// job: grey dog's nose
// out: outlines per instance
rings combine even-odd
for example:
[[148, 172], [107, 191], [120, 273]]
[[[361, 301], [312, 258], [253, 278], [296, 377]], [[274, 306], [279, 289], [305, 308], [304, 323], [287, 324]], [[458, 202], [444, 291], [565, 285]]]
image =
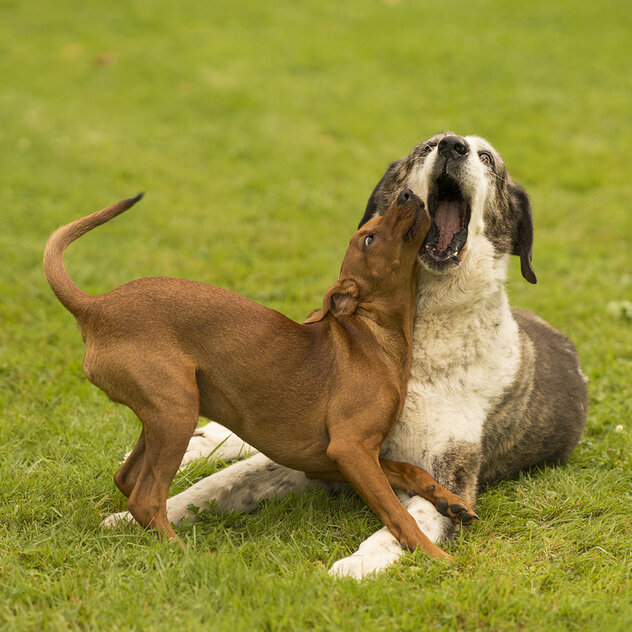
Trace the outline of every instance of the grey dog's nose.
[[464, 138], [456, 136], [446, 136], [438, 143], [438, 150], [442, 157], [446, 159], [456, 159], [465, 156], [469, 150], [469, 146]]
[[410, 189], [406, 188], [401, 191], [397, 199], [397, 205], [401, 205], [405, 204], [413, 199], [414, 195]]

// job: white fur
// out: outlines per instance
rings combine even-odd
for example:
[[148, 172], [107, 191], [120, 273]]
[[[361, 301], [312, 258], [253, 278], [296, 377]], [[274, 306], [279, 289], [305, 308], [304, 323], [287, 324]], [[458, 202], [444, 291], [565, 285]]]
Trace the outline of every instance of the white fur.
[[[502, 274], [492, 274], [498, 278], [491, 284], [489, 278], [477, 280], [480, 291], [478, 307], [473, 310], [459, 303], [461, 292], [457, 282], [451, 283], [447, 275], [431, 277], [421, 289], [413, 341], [414, 352], [406, 400], [401, 417], [382, 445], [382, 457], [407, 461], [431, 470], [432, 458], [442, 452], [444, 446], [451, 440], [480, 443], [484, 421], [512, 382], [520, 361], [518, 330], [502, 287]], [[461, 265], [474, 271], [489, 268], [478, 254], [492, 246], [481, 234], [473, 240], [483, 242]]]
[[[167, 503], [167, 514], [170, 521], [176, 524], [182, 520], [195, 518], [189, 506], [204, 510], [213, 509], [220, 512], [234, 512], [243, 513], [253, 511], [261, 500], [273, 498], [279, 495], [279, 489], [284, 491], [290, 488], [296, 491], [301, 491], [318, 483], [306, 478], [304, 473], [286, 468], [274, 467], [273, 471], [266, 468], [271, 462], [265, 455], [257, 454], [250, 458], [233, 464], [213, 475], [205, 478], [183, 492], [169, 499]], [[249, 479], [249, 485], [243, 485], [245, 479]]]

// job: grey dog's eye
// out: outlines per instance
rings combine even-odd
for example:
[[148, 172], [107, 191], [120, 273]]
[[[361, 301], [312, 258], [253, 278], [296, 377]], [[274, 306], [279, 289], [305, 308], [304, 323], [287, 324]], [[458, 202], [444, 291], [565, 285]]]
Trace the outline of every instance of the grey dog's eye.
[[372, 244], [376, 236], [373, 234], [367, 234], [364, 240], [364, 247], [365, 249]]
[[485, 151], [480, 151], [478, 154], [480, 159], [482, 163], [487, 165], [490, 166], [494, 166], [494, 161], [493, 157], [489, 152]]

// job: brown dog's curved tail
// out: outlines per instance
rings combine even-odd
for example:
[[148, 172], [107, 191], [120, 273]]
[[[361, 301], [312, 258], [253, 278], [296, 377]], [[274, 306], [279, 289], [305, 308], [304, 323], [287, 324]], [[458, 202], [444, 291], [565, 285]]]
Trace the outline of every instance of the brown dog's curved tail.
[[89, 231], [107, 222], [130, 208], [143, 197], [142, 193], [133, 198], [125, 199], [121, 201], [57, 229], [50, 237], [45, 248], [43, 264], [45, 274], [49, 284], [60, 301], [72, 314], [76, 316], [83, 312], [91, 301], [92, 297], [81, 290], [73, 283], [63, 264], [63, 253], [70, 244]]

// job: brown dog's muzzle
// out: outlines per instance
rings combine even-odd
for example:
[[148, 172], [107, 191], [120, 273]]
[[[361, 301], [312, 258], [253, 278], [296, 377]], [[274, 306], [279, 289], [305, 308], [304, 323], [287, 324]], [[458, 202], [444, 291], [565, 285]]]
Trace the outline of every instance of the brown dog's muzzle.
[[394, 204], [397, 218], [403, 225], [403, 236], [404, 240], [414, 239], [417, 235], [418, 229], [424, 226], [429, 227], [430, 219], [423, 202], [411, 189], [405, 188], [399, 194]]

